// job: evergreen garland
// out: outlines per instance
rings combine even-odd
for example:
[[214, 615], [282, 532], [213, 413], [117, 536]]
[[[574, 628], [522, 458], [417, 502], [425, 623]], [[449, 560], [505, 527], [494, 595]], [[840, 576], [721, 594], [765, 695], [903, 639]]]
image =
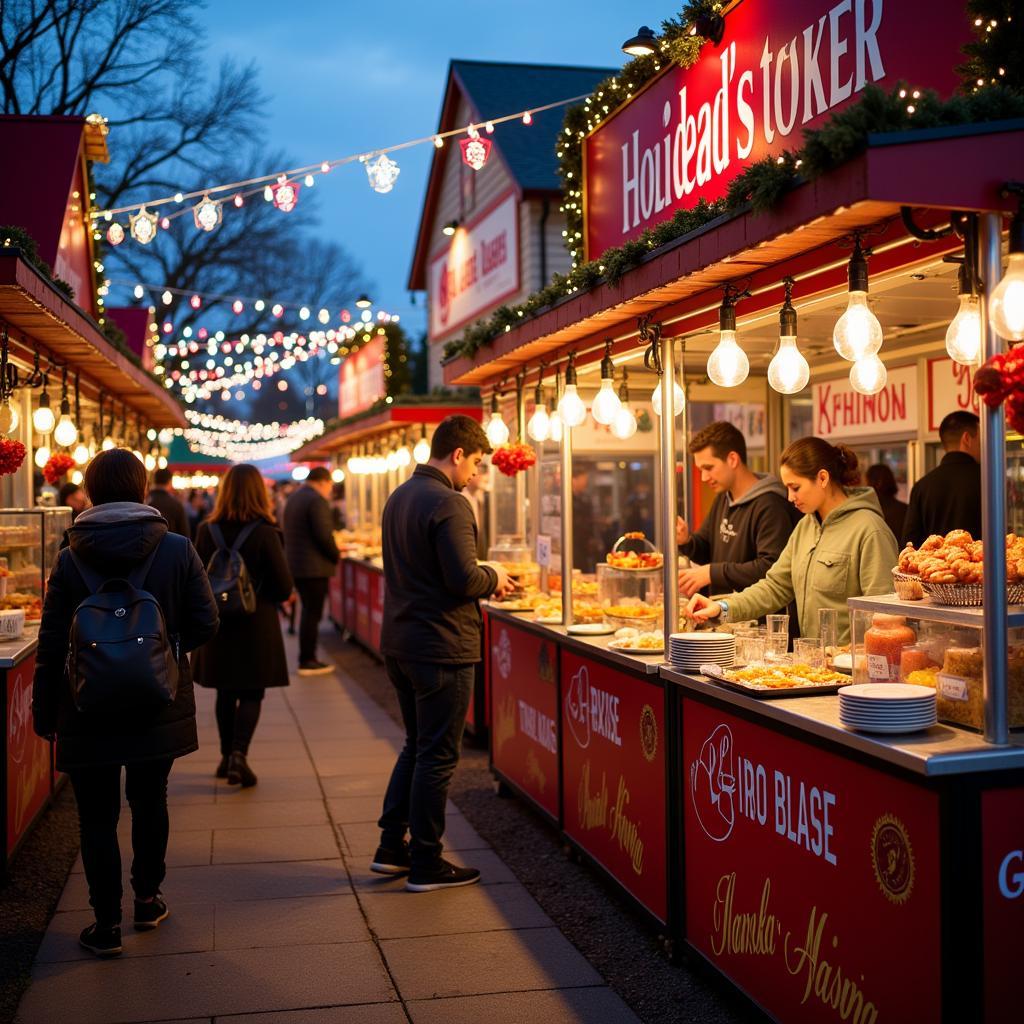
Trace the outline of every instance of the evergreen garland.
[[23, 259], [32, 266], [59, 291], [69, 299], [73, 300], [74, 296], [73, 288], [68, 282], [54, 276], [51, 267], [40, 257], [36, 240], [22, 227], [11, 225], [0, 227], [0, 247], [18, 249]]

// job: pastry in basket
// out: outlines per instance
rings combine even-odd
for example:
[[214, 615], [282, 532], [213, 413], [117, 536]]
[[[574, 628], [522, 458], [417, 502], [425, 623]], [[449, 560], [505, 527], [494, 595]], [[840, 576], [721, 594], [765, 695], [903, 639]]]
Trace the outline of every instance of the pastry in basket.
[[[981, 584], [983, 577], [983, 541], [973, 539], [967, 530], [952, 530], [944, 536], [930, 535], [918, 550], [910, 543], [900, 552], [896, 570], [904, 575], [919, 576], [924, 583], [949, 585], [956, 584]], [[1009, 533], [1006, 538], [1007, 570], [1008, 583], [1024, 582], [1024, 538]]]

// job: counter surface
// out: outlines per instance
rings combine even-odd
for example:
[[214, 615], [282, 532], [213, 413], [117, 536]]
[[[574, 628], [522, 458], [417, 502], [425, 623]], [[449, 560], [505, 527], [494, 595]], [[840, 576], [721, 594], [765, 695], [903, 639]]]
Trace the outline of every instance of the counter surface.
[[685, 674], [662, 663], [660, 672], [664, 678], [688, 690], [752, 712], [763, 719], [787, 725], [867, 755], [927, 776], [940, 776], [1020, 768], [1024, 768], [1024, 735], [1012, 735], [1010, 745], [1003, 747], [991, 746], [978, 734], [940, 724], [924, 732], [910, 735], [890, 736], [855, 732], [840, 724], [838, 696], [805, 697], [777, 700], [759, 700], [720, 686], [704, 677]]
[[24, 632], [21, 638], [0, 642], [0, 669], [9, 669], [15, 667], [24, 659], [35, 651], [37, 647], [38, 623], [25, 627]]
[[583, 654], [594, 657], [631, 671], [650, 676], [657, 676], [664, 659], [664, 653], [642, 655], [609, 649], [606, 644], [614, 638], [613, 634], [596, 637], [573, 636], [566, 633], [566, 627], [549, 625], [536, 622], [529, 612], [515, 613], [504, 611], [494, 604], [483, 603], [490, 616], [543, 636], [556, 636], [561, 644]]

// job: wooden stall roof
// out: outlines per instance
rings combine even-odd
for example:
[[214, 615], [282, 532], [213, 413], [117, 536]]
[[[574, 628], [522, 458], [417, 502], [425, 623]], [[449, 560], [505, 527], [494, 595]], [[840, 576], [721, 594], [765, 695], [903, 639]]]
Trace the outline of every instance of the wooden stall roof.
[[58, 361], [67, 363], [70, 370], [78, 370], [155, 427], [183, 427], [187, 425], [182, 407], [158, 382], [119, 351], [107, 340], [94, 323], [13, 249], [0, 249], [0, 318], [22, 335], [30, 352], [36, 345], [49, 353]]
[[391, 404], [380, 410], [368, 410], [365, 414], [326, 433], [308, 442], [292, 454], [292, 461], [297, 463], [322, 459], [351, 445], [384, 436], [397, 430], [406, 429], [422, 424], [437, 424], [450, 415], [465, 415], [482, 422], [482, 406], [472, 405]]
[[[1024, 179], [1024, 121], [1020, 120], [872, 136], [867, 151], [826, 176], [795, 188], [775, 210], [761, 214], [749, 212], [723, 216], [688, 235], [659, 248], [615, 285], [603, 284], [567, 298], [540, 315], [512, 328], [473, 355], [449, 358], [444, 367], [445, 385], [488, 386], [514, 376], [521, 367], [564, 358], [572, 348], [595, 344], [606, 336], [635, 332], [638, 318], [646, 314], [661, 318], [671, 311], [693, 307], [714, 292], [719, 303], [721, 286], [802, 258], [812, 264], [818, 254], [834, 261], [837, 246], [855, 230], [898, 219], [902, 205], [931, 210], [1011, 211], [1014, 203], [1000, 194], [1005, 181]], [[588, 355], [590, 361], [601, 358], [599, 349]], [[666, 329], [666, 336], [682, 332]], [[945, 247], [956, 247], [955, 237]]]

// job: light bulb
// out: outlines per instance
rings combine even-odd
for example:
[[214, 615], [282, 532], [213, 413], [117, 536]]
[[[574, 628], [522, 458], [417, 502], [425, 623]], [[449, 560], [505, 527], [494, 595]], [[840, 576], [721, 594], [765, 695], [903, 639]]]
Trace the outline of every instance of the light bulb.
[[70, 482], [77, 485], [82, 485], [84, 477], [80, 470], [73, 470], [70, 475]]
[[20, 423], [20, 417], [16, 408], [8, 400], [0, 404], [0, 434], [10, 434], [16, 431]]
[[851, 368], [849, 376], [851, 387], [859, 393], [867, 395], [877, 394], [885, 387], [887, 380], [887, 371], [884, 365], [877, 355], [871, 354], [856, 361]]
[[708, 359], [707, 368], [708, 376], [714, 384], [723, 387], [734, 387], [744, 382], [749, 374], [749, 361], [746, 354], [736, 341], [735, 331], [723, 329], [720, 333], [720, 341]]
[[77, 466], [85, 465], [90, 460], [90, 453], [88, 448], [83, 442], [79, 442], [72, 454], [72, 457]]
[[117, 446], [115, 442], [110, 436], [106, 436], [103, 440], [102, 445], [102, 450], [107, 451], [112, 449]]
[[430, 445], [426, 438], [422, 437], [416, 444], [413, 449], [413, 458], [417, 464], [424, 464], [430, 459]]
[[586, 417], [586, 406], [578, 394], [576, 383], [566, 384], [558, 404], [558, 410], [562, 424], [567, 427], [575, 427], [581, 425]]
[[[673, 389], [673, 418], [678, 417], [683, 411], [685, 404], [685, 394], [678, 382], [674, 382]], [[655, 415], [660, 417], [663, 409], [660, 384], [653, 391], [651, 397], [651, 402]]]
[[768, 367], [768, 382], [773, 389], [782, 394], [794, 394], [802, 390], [809, 382], [810, 370], [807, 361], [799, 350], [795, 336], [780, 337], [780, 344]]
[[989, 312], [991, 325], [996, 334], [1005, 339], [1017, 341], [1024, 340], [1024, 252], [1010, 252], [1006, 272], [992, 294], [989, 303]]
[[168, 461], [166, 456], [160, 455], [157, 460], [157, 468], [161, 469], [165, 469], [168, 465]]
[[400, 466], [397, 451], [394, 450], [387, 453], [385, 460], [386, 471], [391, 472], [397, 471]]
[[36, 450], [34, 457], [35, 465], [41, 469], [46, 465], [51, 455], [51, 451], [49, 447], [44, 444]]
[[545, 403], [537, 404], [534, 412], [529, 421], [527, 428], [529, 436], [535, 441], [539, 442], [543, 442], [549, 439], [550, 435], [550, 417]]
[[548, 418], [548, 440], [557, 445], [562, 439], [562, 416], [556, 408]]
[[144, 464], [145, 468], [148, 472], [152, 472], [156, 467], [156, 457], [151, 453], [146, 453], [144, 457]]
[[961, 364], [968, 365], [978, 362], [981, 350], [981, 326], [980, 303], [978, 297], [968, 294], [961, 294], [959, 309], [948, 327], [945, 337], [946, 350], [951, 359]]
[[44, 390], [40, 397], [38, 406], [33, 413], [33, 426], [36, 431], [41, 434], [46, 434], [52, 431], [54, 428], [56, 420], [54, 413], [49, 403], [49, 396]]
[[78, 436], [78, 430], [76, 425], [71, 419], [69, 415], [62, 415], [54, 430], [54, 441], [60, 446], [65, 447], [69, 447], [74, 444]]
[[614, 381], [609, 378], [602, 378], [600, 388], [591, 405], [591, 412], [596, 422], [606, 425], [610, 425], [621, 408], [621, 402], [614, 388]]
[[492, 447], [497, 447], [503, 445], [508, 442], [509, 436], [509, 430], [502, 418], [500, 412], [492, 412], [486, 427], [486, 435]]
[[406, 468], [411, 464], [412, 456], [408, 446], [402, 445], [396, 452], [396, 461], [399, 468]]
[[342, 483], [345, 479], [345, 471], [339, 467], [332, 470], [331, 475], [332, 482], [337, 483]]
[[840, 356], [849, 361], [856, 361], [879, 352], [884, 337], [881, 326], [868, 304], [866, 291], [851, 291], [847, 308], [836, 323], [833, 334], [834, 347]]
[[633, 436], [637, 430], [637, 421], [628, 405], [620, 402], [620, 407], [611, 424], [611, 432], [616, 438], [624, 440]]

